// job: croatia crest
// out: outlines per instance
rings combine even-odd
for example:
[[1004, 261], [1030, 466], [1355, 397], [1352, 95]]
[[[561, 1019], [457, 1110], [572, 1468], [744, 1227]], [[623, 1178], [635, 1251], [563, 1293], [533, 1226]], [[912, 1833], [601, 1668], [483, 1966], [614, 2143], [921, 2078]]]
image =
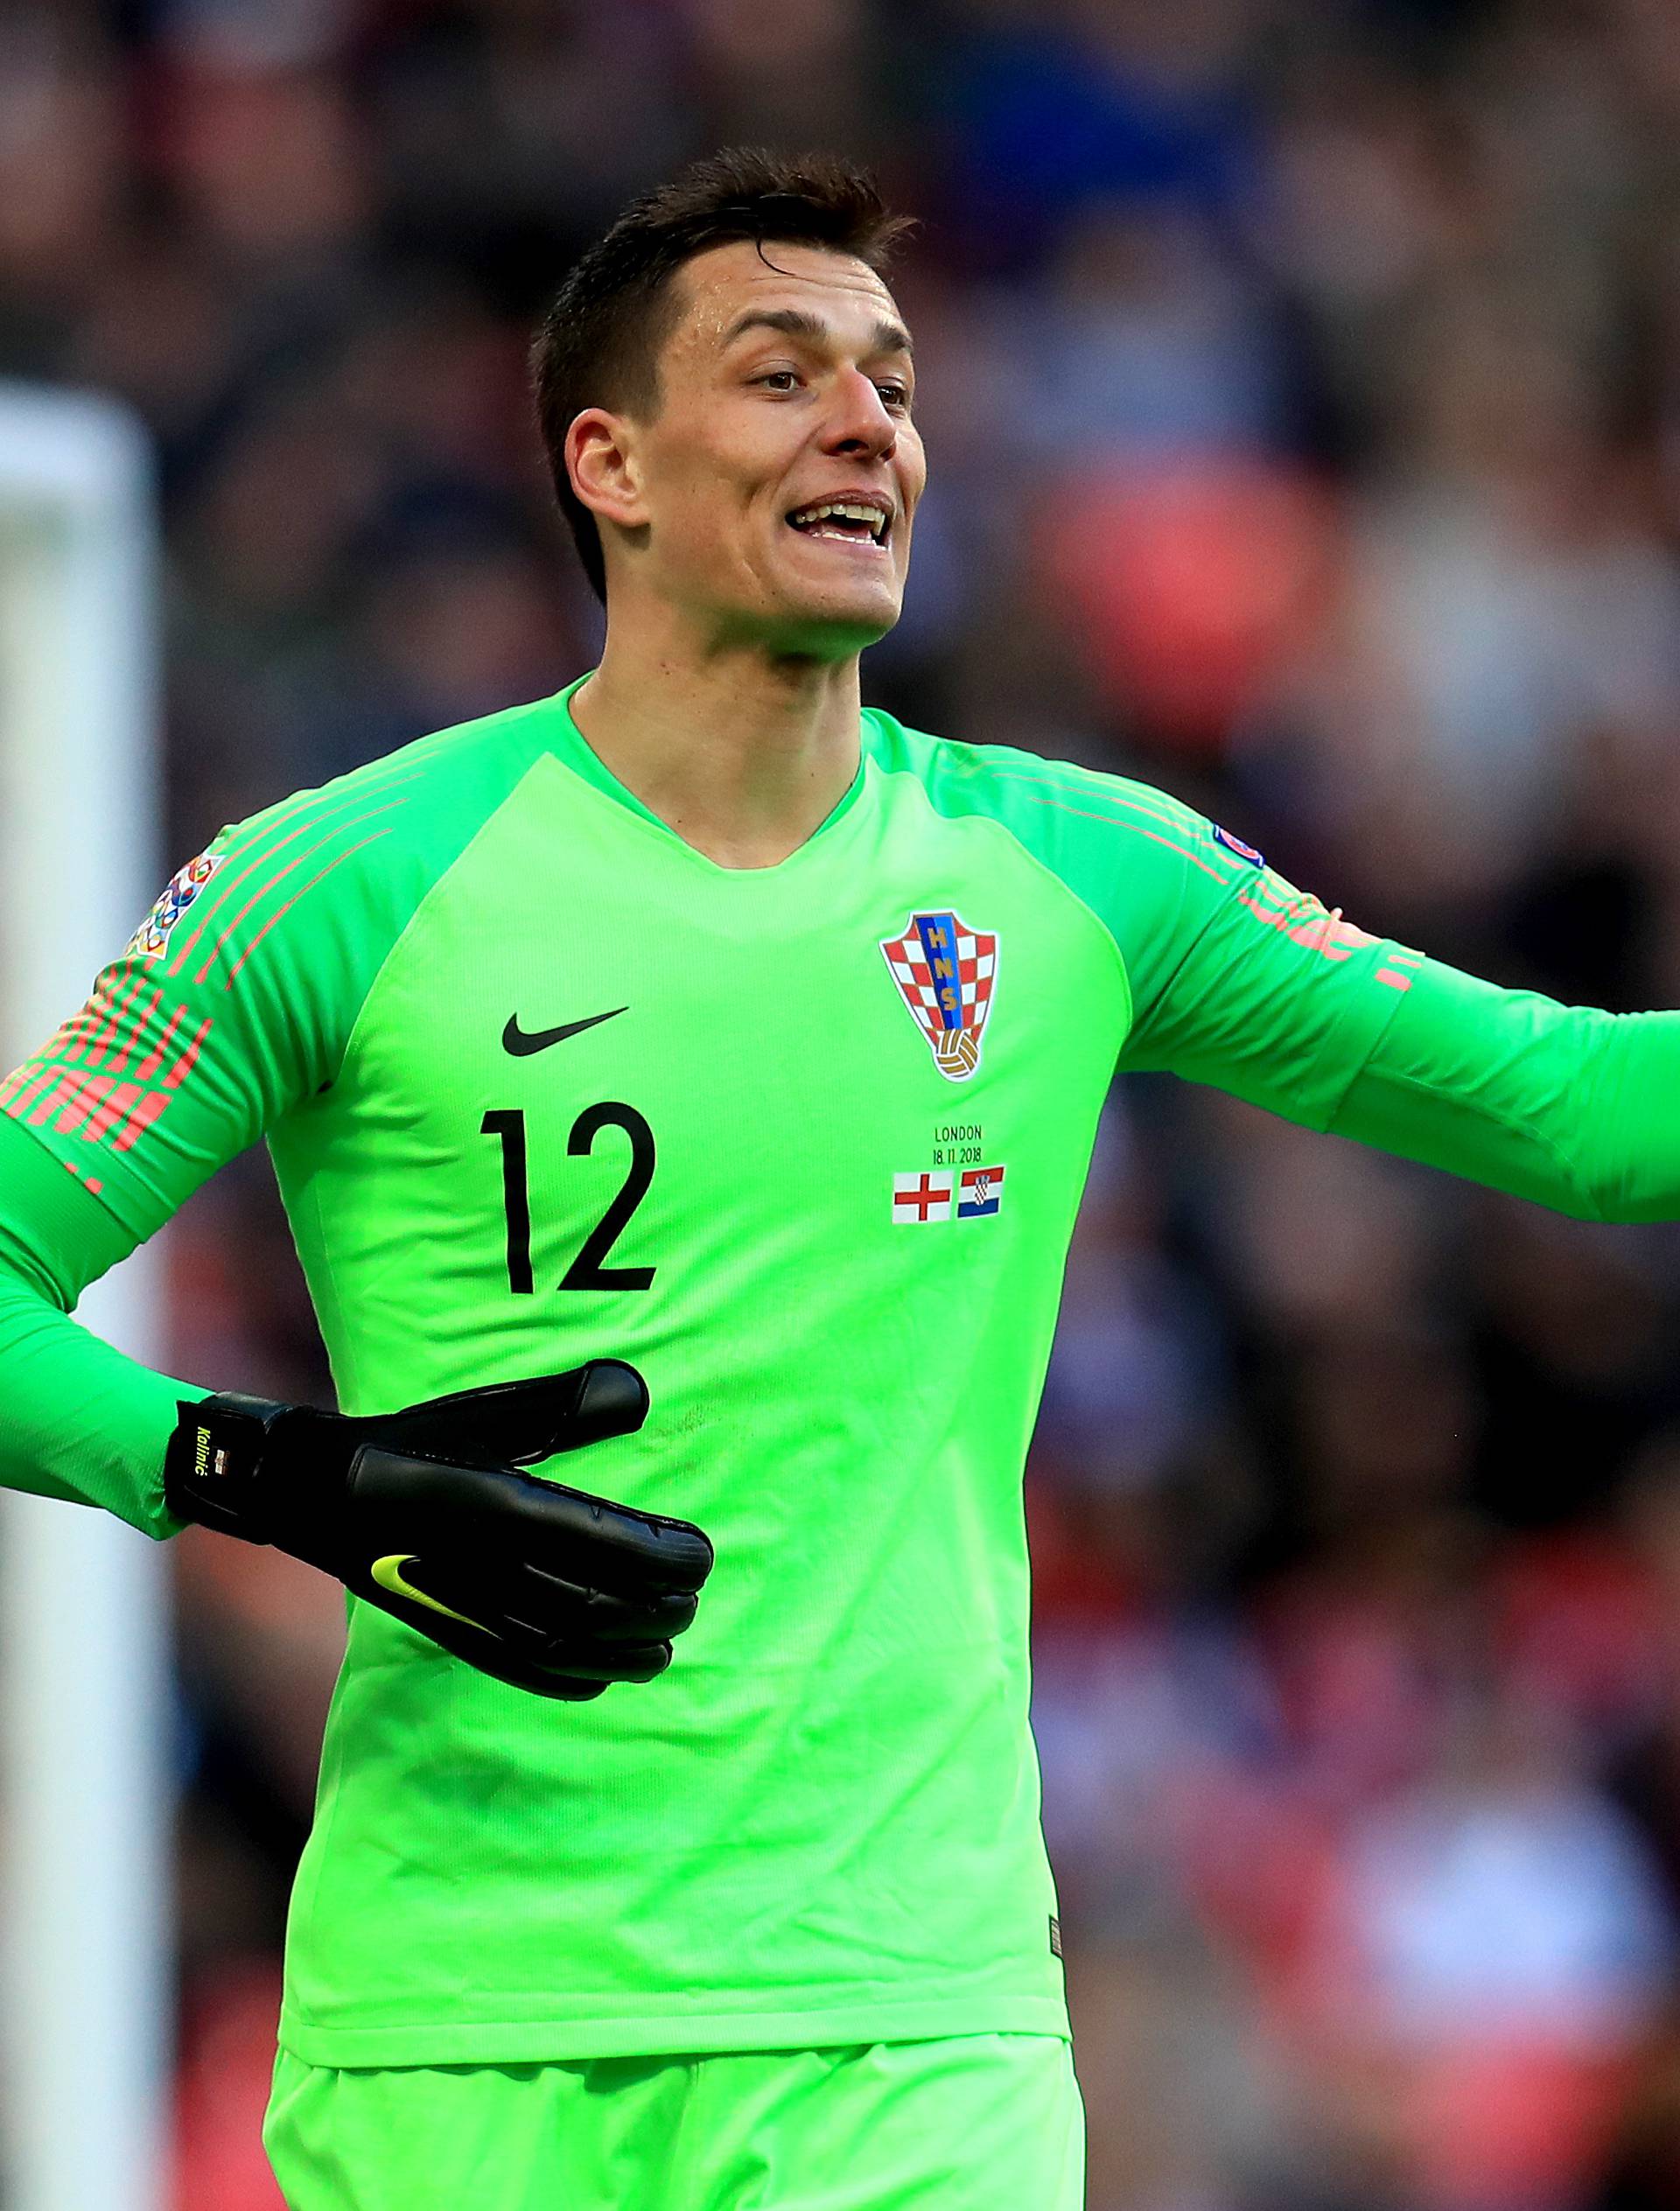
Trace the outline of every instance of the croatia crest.
[[940, 1071], [952, 1081], [964, 1080], [975, 1073], [995, 987], [998, 952], [998, 935], [972, 929], [952, 911], [914, 913], [900, 936], [881, 941], [881, 949], [909, 1011], [929, 1044]]

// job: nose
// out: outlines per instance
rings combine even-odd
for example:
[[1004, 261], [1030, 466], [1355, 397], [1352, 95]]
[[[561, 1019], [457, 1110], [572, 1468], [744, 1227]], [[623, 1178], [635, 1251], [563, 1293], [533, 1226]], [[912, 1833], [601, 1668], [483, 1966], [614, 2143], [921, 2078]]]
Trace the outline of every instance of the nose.
[[899, 425], [886, 407], [874, 381], [857, 369], [838, 379], [834, 406], [824, 431], [822, 450], [833, 455], [873, 458], [890, 458], [896, 446]]

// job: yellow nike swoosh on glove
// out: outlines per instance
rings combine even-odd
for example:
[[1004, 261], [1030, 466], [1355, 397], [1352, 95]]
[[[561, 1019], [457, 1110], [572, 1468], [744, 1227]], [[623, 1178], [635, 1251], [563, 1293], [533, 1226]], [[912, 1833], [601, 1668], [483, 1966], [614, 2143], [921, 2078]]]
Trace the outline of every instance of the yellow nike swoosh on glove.
[[390, 1554], [374, 1560], [369, 1569], [370, 1578], [382, 1589], [486, 1634], [494, 1634], [480, 1623], [453, 1609], [409, 1583], [403, 1577], [402, 1569], [416, 1557], [417, 1554]]

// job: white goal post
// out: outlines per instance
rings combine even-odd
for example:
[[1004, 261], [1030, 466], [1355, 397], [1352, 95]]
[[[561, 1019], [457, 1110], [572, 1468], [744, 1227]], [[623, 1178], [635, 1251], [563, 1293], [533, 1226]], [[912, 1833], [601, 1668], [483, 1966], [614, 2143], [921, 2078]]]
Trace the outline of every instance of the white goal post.
[[[170, 2089], [171, 1814], [164, 1559], [160, 1547], [102, 1512], [0, 1492], [0, 2198], [10, 2211], [162, 2211]], [[128, 938], [156, 889], [157, 556], [150, 456], [142, 433], [123, 409], [94, 396], [0, 383], [0, 1062], [11, 1067], [83, 1000], [95, 971]], [[88, 1292], [78, 1318], [135, 1356], [158, 1361], [157, 1260], [144, 1250]]]

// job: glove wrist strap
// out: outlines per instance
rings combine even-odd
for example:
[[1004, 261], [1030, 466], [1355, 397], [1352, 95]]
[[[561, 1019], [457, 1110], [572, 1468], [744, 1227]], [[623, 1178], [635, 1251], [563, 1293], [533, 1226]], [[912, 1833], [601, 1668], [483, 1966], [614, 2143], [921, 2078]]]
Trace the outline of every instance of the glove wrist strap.
[[183, 1405], [164, 1459], [164, 1502], [173, 1516], [262, 1544], [275, 1541], [276, 1491], [284, 1487], [274, 1482], [276, 1435], [282, 1423], [295, 1418], [295, 1410], [279, 1403], [230, 1391]]

